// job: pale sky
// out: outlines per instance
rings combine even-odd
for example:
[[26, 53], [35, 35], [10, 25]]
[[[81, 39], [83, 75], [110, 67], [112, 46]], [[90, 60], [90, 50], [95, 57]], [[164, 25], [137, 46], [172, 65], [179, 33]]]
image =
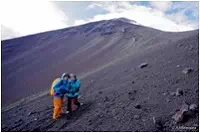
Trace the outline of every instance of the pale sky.
[[124, 17], [129, 19], [134, 20], [143, 25], [165, 31], [173, 31], [173, 32], [194, 30], [199, 28], [199, 2], [175, 2], [165, 1], [159, 2], [155, 1], [137, 2], [132, 1], [120, 2], [105, 1], [99, 2], [94, 1], [90, 2], [83, 2], [85, 1], [77, 2], [63, 1], [59, 2], [57, 1], [31, 0], [33, 1], [27, 0], [24, 1], [20, 0], [1, 0], [1, 40], [9, 39], [22, 36], [53, 30], [84, 24], [90, 22], [115, 18]]

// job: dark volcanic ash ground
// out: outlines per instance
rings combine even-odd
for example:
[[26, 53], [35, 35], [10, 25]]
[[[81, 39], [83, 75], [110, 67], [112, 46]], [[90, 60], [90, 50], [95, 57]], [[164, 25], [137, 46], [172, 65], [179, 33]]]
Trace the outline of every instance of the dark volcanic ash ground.
[[[178, 33], [164, 32], [139, 25], [130, 24], [123, 21], [115, 19], [116, 20], [101, 21], [75, 27], [43, 33], [10, 40], [2, 41], [2, 114], [1, 127], [2, 131], [199, 131], [199, 65], [199, 30]], [[52, 121], [52, 97], [45, 93], [51, 85], [51, 83], [56, 77], [60, 76], [64, 72], [75, 72], [81, 79], [80, 101], [85, 104], [78, 110], [71, 115], [63, 114], [61, 118], [56, 121]], [[63, 109], [66, 110], [66, 102]], [[15, 102], [24, 99], [19, 102]]]

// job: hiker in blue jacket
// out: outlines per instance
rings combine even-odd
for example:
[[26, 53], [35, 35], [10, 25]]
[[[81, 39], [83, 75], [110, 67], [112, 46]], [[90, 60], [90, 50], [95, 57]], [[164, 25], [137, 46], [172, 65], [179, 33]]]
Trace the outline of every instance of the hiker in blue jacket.
[[80, 81], [81, 80], [77, 79], [76, 75], [75, 75], [71, 73], [70, 75], [70, 79], [69, 80], [67, 94], [66, 94], [68, 102], [67, 107], [67, 113], [73, 112], [72, 111], [72, 103], [78, 106], [78, 109], [82, 103], [81, 104], [78, 100], [80, 85]]
[[68, 85], [69, 81], [68, 83], [69, 75], [65, 73], [63, 73], [60, 79], [61, 80], [58, 80], [56, 84], [55, 84], [53, 88], [54, 92], [54, 96], [57, 97], [64, 97], [64, 96], [66, 93], [68, 89]]
[[62, 78], [58, 78], [53, 81], [52, 86], [50, 92], [51, 95], [54, 96], [53, 101], [54, 106], [53, 115], [53, 119], [56, 120], [60, 115], [62, 111], [62, 107], [64, 100], [64, 96], [67, 92], [68, 88], [68, 83], [69, 75], [65, 73], [63, 73], [61, 77]]

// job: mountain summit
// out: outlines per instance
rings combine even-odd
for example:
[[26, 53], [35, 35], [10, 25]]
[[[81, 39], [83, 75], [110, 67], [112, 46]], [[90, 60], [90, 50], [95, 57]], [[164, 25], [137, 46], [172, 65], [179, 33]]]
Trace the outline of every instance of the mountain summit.
[[124, 22], [137, 25], [141, 25], [134, 20], [129, 19], [122, 17], [120, 18], [116, 18], [111, 20], [115, 20]]

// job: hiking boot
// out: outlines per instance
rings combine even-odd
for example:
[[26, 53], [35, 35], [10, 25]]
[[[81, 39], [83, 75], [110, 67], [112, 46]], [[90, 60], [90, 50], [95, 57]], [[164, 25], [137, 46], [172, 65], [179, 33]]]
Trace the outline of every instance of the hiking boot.
[[72, 112], [70, 111], [66, 111], [66, 114], [70, 114]]
[[77, 105], [77, 109], [81, 108], [80, 107], [81, 105], [82, 107], [83, 103], [80, 103]]

